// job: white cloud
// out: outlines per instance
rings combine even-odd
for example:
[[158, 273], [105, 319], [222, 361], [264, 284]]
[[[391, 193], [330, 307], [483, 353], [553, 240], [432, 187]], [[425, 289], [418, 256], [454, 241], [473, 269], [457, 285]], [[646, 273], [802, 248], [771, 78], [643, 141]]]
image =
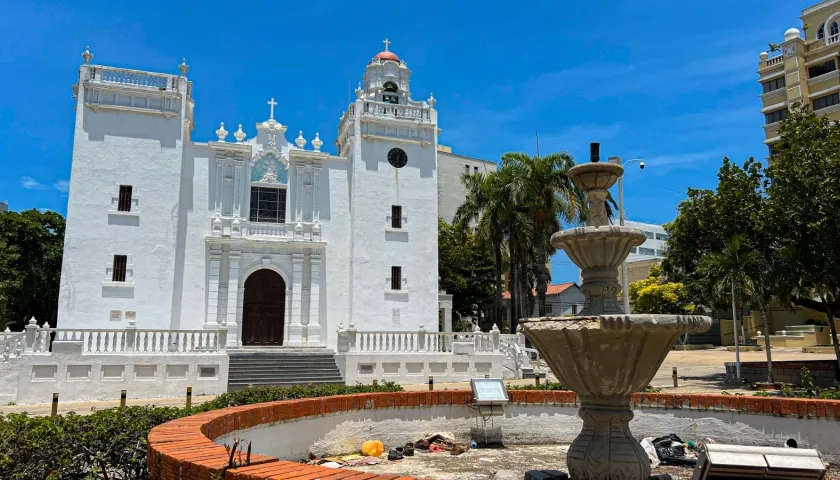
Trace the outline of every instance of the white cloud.
[[42, 213], [44, 213], [48, 212], [53, 211], [52, 209], [48, 208], [38, 208], [36, 209]]
[[66, 194], [69, 190], [69, 181], [65, 180], [59, 180], [53, 184], [53, 187], [60, 192], [64, 194]]
[[20, 178], [21, 185], [26, 189], [31, 190], [42, 190], [46, 187], [36, 180], [28, 176], [24, 176]]

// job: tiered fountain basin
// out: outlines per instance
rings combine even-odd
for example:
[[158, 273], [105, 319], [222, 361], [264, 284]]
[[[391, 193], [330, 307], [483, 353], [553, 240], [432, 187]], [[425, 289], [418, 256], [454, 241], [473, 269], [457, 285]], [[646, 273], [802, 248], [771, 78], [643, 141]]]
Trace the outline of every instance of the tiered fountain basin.
[[[152, 429], [148, 438], [148, 466], [152, 480], [208, 480], [221, 477], [228, 480], [287, 479], [411, 480], [411, 478], [305, 465], [298, 462], [311, 451], [319, 455], [351, 453], [358, 450], [365, 439], [378, 438], [391, 447], [436, 430], [452, 431], [462, 441], [475, 423], [471, 393], [466, 391], [363, 394], [265, 403], [216, 410], [167, 422]], [[675, 433], [684, 439], [702, 440], [706, 437], [744, 445], [781, 445], [787, 438], [795, 438], [802, 447], [817, 448], [833, 462], [840, 451], [840, 438], [836, 434], [840, 419], [840, 401], [713, 395], [634, 394], [629, 395], [629, 405], [636, 418], [630, 424], [640, 436], [658, 436]], [[504, 416], [495, 420], [501, 426], [506, 444], [569, 444], [581, 429], [582, 422], [576, 415], [581, 399], [571, 391], [509, 391], [511, 404], [506, 407]], [[252, 442], [252, 465], [226, 469], [228, 457], [224, 444], [232, 445], [234, 437]]]

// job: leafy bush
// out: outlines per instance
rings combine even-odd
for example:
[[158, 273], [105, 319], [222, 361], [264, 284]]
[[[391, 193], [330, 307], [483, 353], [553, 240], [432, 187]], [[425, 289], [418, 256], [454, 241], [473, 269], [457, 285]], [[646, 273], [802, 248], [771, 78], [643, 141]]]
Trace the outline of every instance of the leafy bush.
[[[809, 369], [803, 366], [801, 369], [801, 384], [799, 390], [794, 390], [787, 386], [783, 387], [779, 396], [791, 398], [804, 398], [823, 399], [840, 400], [840, 389], [835, 388], [823, 389], [818, 386], [814, 383], [813, 378]], [[767, 391], [758, 391], [753, 396], [776, 396]]]
[[44, 480], [95, 479], [145, 480], [149, 478], [146, 462], [147, 436], [152, 427], [171, 420], [197, 413], [226, 407], [273, 401], [347, 394], [402, 391], [401, 387], [391, 382], [376, 387], [359, 385], [355, 386], [279, 387], [259, 387], [223, 394], [208, 402], [189, 409], [173, 407], [139, 406], [108, 409], [81, 416], [74, 413], [53, 417], [35, 417], [24, 414], [0, 415], [0, 480]]

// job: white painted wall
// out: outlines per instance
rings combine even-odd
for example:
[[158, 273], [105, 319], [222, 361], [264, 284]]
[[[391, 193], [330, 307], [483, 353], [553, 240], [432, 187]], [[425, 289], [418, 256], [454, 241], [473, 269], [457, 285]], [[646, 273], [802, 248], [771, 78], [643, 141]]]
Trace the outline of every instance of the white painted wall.
[[[116, 93], [94, 92], [81, 80], [76, 110], [76, 120], [59, 306], [58, 323], [65, 327], [120, 328], [125, 324], [110, 321], [110, 310], [138, 311], [137, 321], [150, 328], [168, 328], [171, 318], [183, 145], [183, 101], [176, 106], [178, 114], [171, 118], [100, 108], [96, 111], [84, 105], [95, 101], [107, 105], [141, 101], [141, 95], [132, 96], [120, 91]], [[133, 215], [120, 215], [108, 211], [116, 208], [115, 196], [121, 183], [133, 185], [137, 200]], [[128, 254], [130, 284], [112, 287], [108, 274], [114, 254]], [[90, 79], [94, 72], [92, 66], [81, 66], [80, 80]], [[185, 78], [176, 79], [179, 91], [185, 93], [187, 85]]]
[[[218, 395], [227, 390], [228, 358], [226, 353], [188, 354], [101, 354], [81, 355], [81, 345], [66, 345], [63, 350], [54, 343], [54, 354], [24, 355], [0, 364], [0, 405], [12, 402], [21, 405], [50, 403], [53, 393], [59, 393], [59, 402], [69, 402], [119, 399], [121, 390], [126, 390], [128, 399], [161, 398], [185, 396], [187, 386], [193, 387], [193, 395]], [[216, 377], [199, 377], [199, 366], [216, 368]]]
[[434, 383], [451, 383], [469, 381], [470, 378], [489, 376], [500, 379], [503, 375], [504, 354], [496, 354], [456, 355], [451, 353], [393, 353], [389, 354], [377, 353], [349, 353], [336, 355], [336, 363], [344, 373], [344, 377], [346, 385], [371, 384], [375, 380], [382, 382], [389, 381], [402, 385], [427, 383], [429, 376], [434, 376]]
[[[320, 457], [357, 452], [365, 440], [378, 439], [387, 447], [403, 445], [435, 431], [453, 432], [459, 442], [468, 441], [470, 428], [476, 425], [475, 411], [465, 406], [444, 406], [357, 410], [265, 425], [237, 431], [215, 439], [217, 444], [231, 444], [234, 438], [252, 442], [253, 452], [295, 461], [306, 458], [310, 451]], [[650, 408], [633, 410], [634, 418], [630, 423], [631, 430], [636, 438], [664, 436], [673, 432], [685, 440], [703, 441], [707, 437], [722, 443], [763, 446], [780, 446], [789, 438], [796, 438], [801, 448], [815, 448], [824, 454], [837, 455], [840, 450], [840, 436], [836, 435], [836, 420], [811, 418], [783, 417], [681, 409], [677, 410]], [[515, 404], [505, 407], [505, 416], [494, 419], [494, 425], [501, 426], [504, 444], [569, 444], [580, 432], [582, 422], [577, 416], [577, 408], [564, 406]]]
[[438, 157], [439, 176], [438, 183], [438, 215], [448, 223], [452, 223], [456, 212], [466, 199], [466, 190], [461, 181], [461, 177], [466, 171], [468, 166], [471, 175], [475, 174], [476, 170], [480, 173], [485, 174], [498, 170], [495, 162], [486, 161], [454, 153], [438, 150]]

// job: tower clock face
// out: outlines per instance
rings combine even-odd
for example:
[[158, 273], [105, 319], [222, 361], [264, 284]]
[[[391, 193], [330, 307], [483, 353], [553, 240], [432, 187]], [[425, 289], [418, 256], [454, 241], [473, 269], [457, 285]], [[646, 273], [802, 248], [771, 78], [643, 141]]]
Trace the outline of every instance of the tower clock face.
[[388, 153], [387, 157], [389, 162], [392, 166], [396, 168], [400, 168], [404, 167], [407, 163], [407, 155], [405, 151], [399, 148], [392, 148]]

